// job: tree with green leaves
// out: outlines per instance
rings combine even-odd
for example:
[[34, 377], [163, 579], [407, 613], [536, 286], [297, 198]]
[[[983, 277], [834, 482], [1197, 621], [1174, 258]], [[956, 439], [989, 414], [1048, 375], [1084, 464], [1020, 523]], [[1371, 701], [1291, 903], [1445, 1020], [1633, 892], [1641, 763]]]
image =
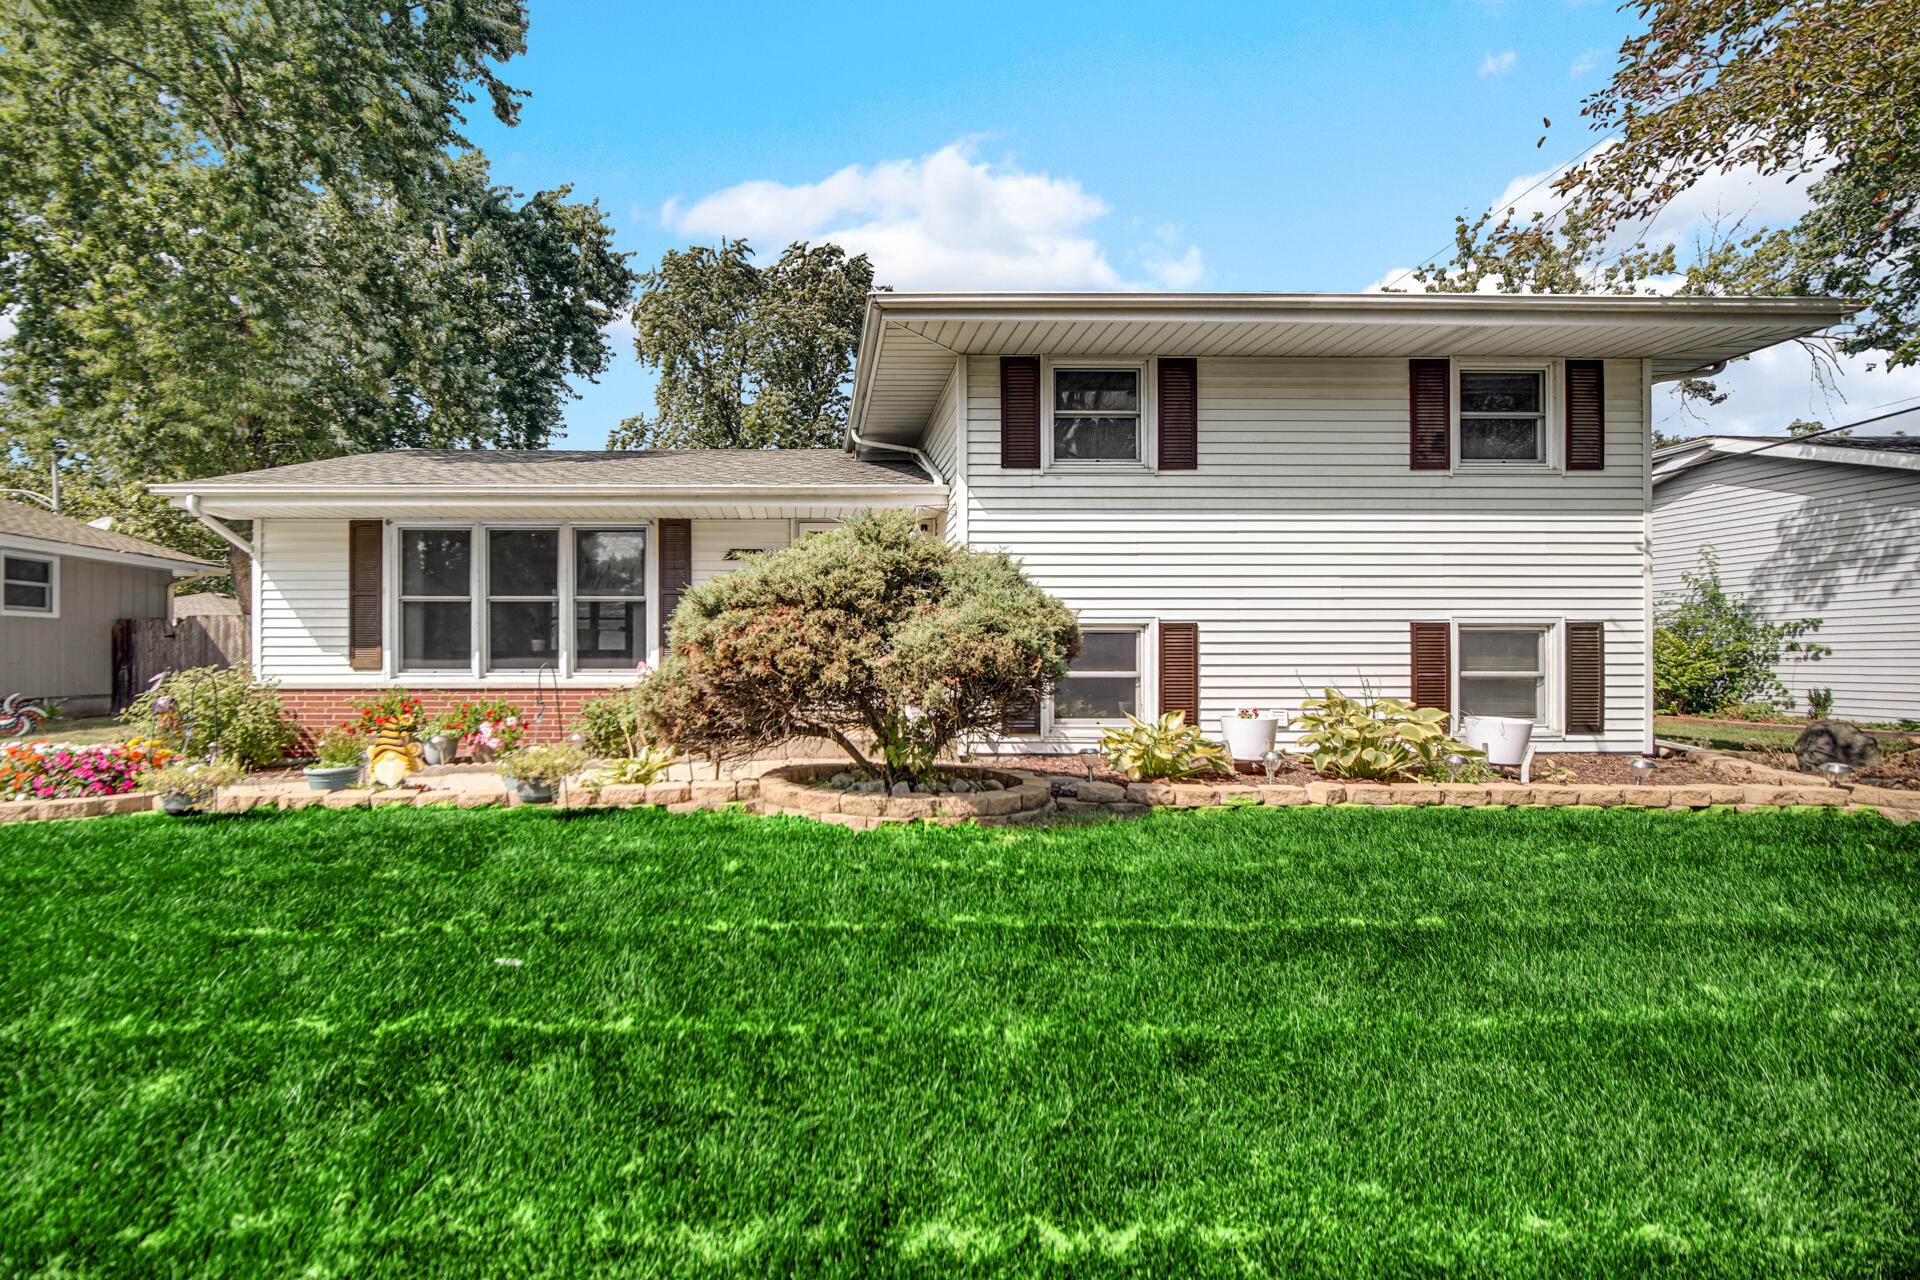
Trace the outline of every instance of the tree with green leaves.
[[494, 69], [525, 49], [526, 11], [517, 0], [443, 0], [397, 7], [356, 0], [24, 0], [0, 11], [0, 309], [15, 326], [0, 348], [0, 415], [9, 467], [43, 475], [56, 448], [79, 479], [74, 497], [124, 495], [146, 480], [178, 479], [399, 446], [542, 447], [559, 423], [570, 377], [595, 377], [611, 360], [602, 331], [631, 301], [633, 280], [601, 210], [558, 189], [523, 197], [492, 183], [485, 158], [461, 134], [466, 106], [483, 98], [500, 122], [516, 123], [520, 96]]
[[611, 448], [723, 448], [830, 447], [839, 443], [848, 412], [848, 386], [868, 292], [874, 288], [874, 269], [865, 255], [849, 257], [837, 245], [794, 243], [772, 265], [756, 267], [749, 243], [739, 239], [668, 252], [654, 270], [644, 275], [633, 313], [638, 357], [659, 373], [654, 417], [630, 416], [610, 435]]
[[[1835, 295], [1861, 299], [1866, 309], [1837, 345], [1845, 352], [1882, 352], [1889, 367], [1920, 361], [1920, 0], [1633, 0], [1647, 30], [1625, 41], [1611, 82], [1584, 102], [1582, 112], [1596, 131], [1620, 137], [1558, 175], [1551, 188], [1567, 202], [1555, 215], [1457, 222], [1454, 261], [1414, 273], [1428, 290], [1491, 286], [1507, 292], [1654, 292], [1653, 279], [1683, 273], [1679, 294]], [[1708, 228], [1683, 268], [1670, 249], [1649, 249], [1643, 239], [1667, 205], [1701, 180], [1742, 167], [1811, 181], [1812, 208], [1792, 226], [1751, 229], [1735, 224]], [[1725, 397], [1696, 380], [1680, 390], [1714, 403]], [[1817, 377], [1831, 368], [1816, 360]]]

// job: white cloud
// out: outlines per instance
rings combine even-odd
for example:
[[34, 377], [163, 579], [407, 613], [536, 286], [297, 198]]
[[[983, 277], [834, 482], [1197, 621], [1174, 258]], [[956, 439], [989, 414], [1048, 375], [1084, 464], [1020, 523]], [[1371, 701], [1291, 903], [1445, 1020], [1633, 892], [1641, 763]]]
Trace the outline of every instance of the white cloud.
[[889, 160], [867, 167], [852, 164], [816, 183], [791, 184], [755, 179], [712, 194], [683, 207], [677, 197], [661, 207], [661, 224], [687, 235], [745, 237], [764, 249], [799, 239], [827, 240], [873, 257], [879, 281], [904, 289], [1110, 289], [1191, 287], [1205, 275], [1200, 249], [1162, 239], [1133, 255], [1148, 280], [1129, 282], [1090, 230], [1111, 208], [1076, 180], [1025, 171], [1009, 160], [993, 163], [978, 159], [978, 139], [968, 137], [917, 159]]
[[1603, 48], [1592, 48], [1584, 51], [1575, 58], [1569, 69], [1569, 79], [1576, 79], [1594, 70], [1606, 55], [1607, 51]]
[[1516, 61], [1516, 52], [1509, 50], [1497, 54], [1491, 51], [1487, 52], [1478, 70], [1480, 77], [1487, 77], [1504, 75], [1512, 69]]
[[[1836, 390], [1827, 390], [1814, 376], [1811, 356], [1800, 344], [1786, 343], [1759, 352], [1747, 360], [1735, 362], [1711, 381], [1729, 397], [1722, 405], [1684, 409], [1674, 392], [1655, 398], [1655, 418], [1660, 430], [1672, 436], [1688, 436], [1711, 433], [1743, 435], [1780, 435], [1794, 419], [1818, 421], [1829, 427], [1847, 424], [1920, 403], [1920, 368], [1907, 367], [1887, 372], [1879, 355], [1837, 356]], [[1867, 434], [1881, 433], [1885, 428], [1871, 427]]]

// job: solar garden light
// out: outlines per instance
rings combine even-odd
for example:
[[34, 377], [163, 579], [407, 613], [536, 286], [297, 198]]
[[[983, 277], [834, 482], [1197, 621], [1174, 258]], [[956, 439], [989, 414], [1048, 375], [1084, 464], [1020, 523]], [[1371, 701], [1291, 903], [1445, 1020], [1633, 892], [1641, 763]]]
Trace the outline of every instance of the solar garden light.
[[1826, 775], [1830, 786], [1839, 787], [1847, 784], [1854, 771], [1852, 767], [1845, 763], [1836, 761], [1820, 765], [1820, 771]]
[[1643, 785], [1650, 779], [1653, 772], [1658, 766], [1654, 760], [1644, 757], [1637, 757], [1628, 763], [1632, 774], [1632, 785]]
[[1094, 750], [1083, 750], [1080, 754], [1081, 761], [1086, 773], [1087, 781], [1094, 781], [1094, 771], [1095, 763], [1102, 758], [1099, 752]]
[[1270, 781], [1274, 779], [1284, 758], [1278, 750], [1270, 749], [1261, 756], [1261, 763], [1267, 777]]
[[576, 731], [569, 736], [569, 740], [572, 745], [577, 748], [583, 747], [586, 741], [586, 738], [583, 732]]
[[1460, 775], [1471, 763], [1467, 757], [1456, 752], [1445, 755], [1441, 761], [1447, 770], [1451, 781], [1457, 781]]

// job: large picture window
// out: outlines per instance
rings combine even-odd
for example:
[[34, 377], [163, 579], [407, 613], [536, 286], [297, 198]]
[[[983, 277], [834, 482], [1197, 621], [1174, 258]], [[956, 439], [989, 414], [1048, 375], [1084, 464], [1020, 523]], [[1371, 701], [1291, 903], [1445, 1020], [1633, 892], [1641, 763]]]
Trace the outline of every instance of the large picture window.
[[472, 533], [470, 528], [402, 530], [399, 540], [400, 574], [401, 663], [408, 670], [468, 670], [472, 661]]
[[57, 559], [7, 553], [0, 561], [0, 610], [7, 614], [53, 616], [56, 612], [56, 585]]
[[1542, 721], [1546, 715], [1545, 628], [1463, 627], [1459, 629], [1459, 671], [1460, 711], [1464, 714]]
[[1544, 462], [1546, 458], [1546, 404], [1545, 375], [1542, 371], [1462, 370], [1459, 375], [1460, 393], [1460, 455], [1462, 462]]
[[560, 677], [585, 672], [630, 672], [647, 656], [649, 529], [567, 524], [543, 527], [463, 525], [403, 528], [397, 531], [396, 607], [400, 634], [398, 671], [531, 675], [547, 667]]
[[1141, 370], [1130, 369], [1056, 368], [1053, 372], [1052, 451], [1053, 462], [1139, 462], [1142, 458]]
[[1082, 632], [1082, 653], [1070, 663], [1069, 674], [1057, 685], [1053, 697], [1054, 721], [1115, 720], [1140, 713], [1140, 632], [1136, 630], [1086, 630]]

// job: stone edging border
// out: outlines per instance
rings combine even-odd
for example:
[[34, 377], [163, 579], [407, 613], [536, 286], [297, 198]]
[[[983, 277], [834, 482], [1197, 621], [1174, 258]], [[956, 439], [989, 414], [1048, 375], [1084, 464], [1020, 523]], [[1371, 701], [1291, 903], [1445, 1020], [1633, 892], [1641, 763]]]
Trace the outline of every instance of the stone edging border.
[[[984, 765], [947, 766], [954, 775], [1000, 780], [1003, 791], [903, 796], [846, 792], [807, 785], [846, 767], [829, 761], [773, 768], [761, 778], [608, 786], [596, 792], [570, 784], [557, 789], [554, 809], [655, 806], [682, 813], [743, 803], [750, 812], [800, 816], [859, 830], [925, 821], [946, 825], [968, 822], [995, 827], [1037, 824], [1064, 812], [1129, 819], [1159, 808], [1190, 809], [1214, 806], [1544, 806], [1633, 807], [1662, 810], [1824, 808], [1874, 812], [1900, 825], [1920, 819], [1920, 793], [1861, 785], [1839, 789], [1726, 753], [1674, 743], [1659, 743], [1729, 778], [1726, 783], [1594, 786], [1497, 782], [1482, 784], [1391, 784], [1321, 780], [1297, 786], [1214, 785], [1176, 782], [1109, 783], [1049, 777]], [[519, 799], [506, 790], [291, 791], [242, 786], [222, 789], [213, 808], [218, 813], [241, 813], [255, 808], [514, 807]], [[0, 802], [0, 821], [73, 818], [144, 812], [157, 807], [153, 792], [132, 792], [114, 796]]]

